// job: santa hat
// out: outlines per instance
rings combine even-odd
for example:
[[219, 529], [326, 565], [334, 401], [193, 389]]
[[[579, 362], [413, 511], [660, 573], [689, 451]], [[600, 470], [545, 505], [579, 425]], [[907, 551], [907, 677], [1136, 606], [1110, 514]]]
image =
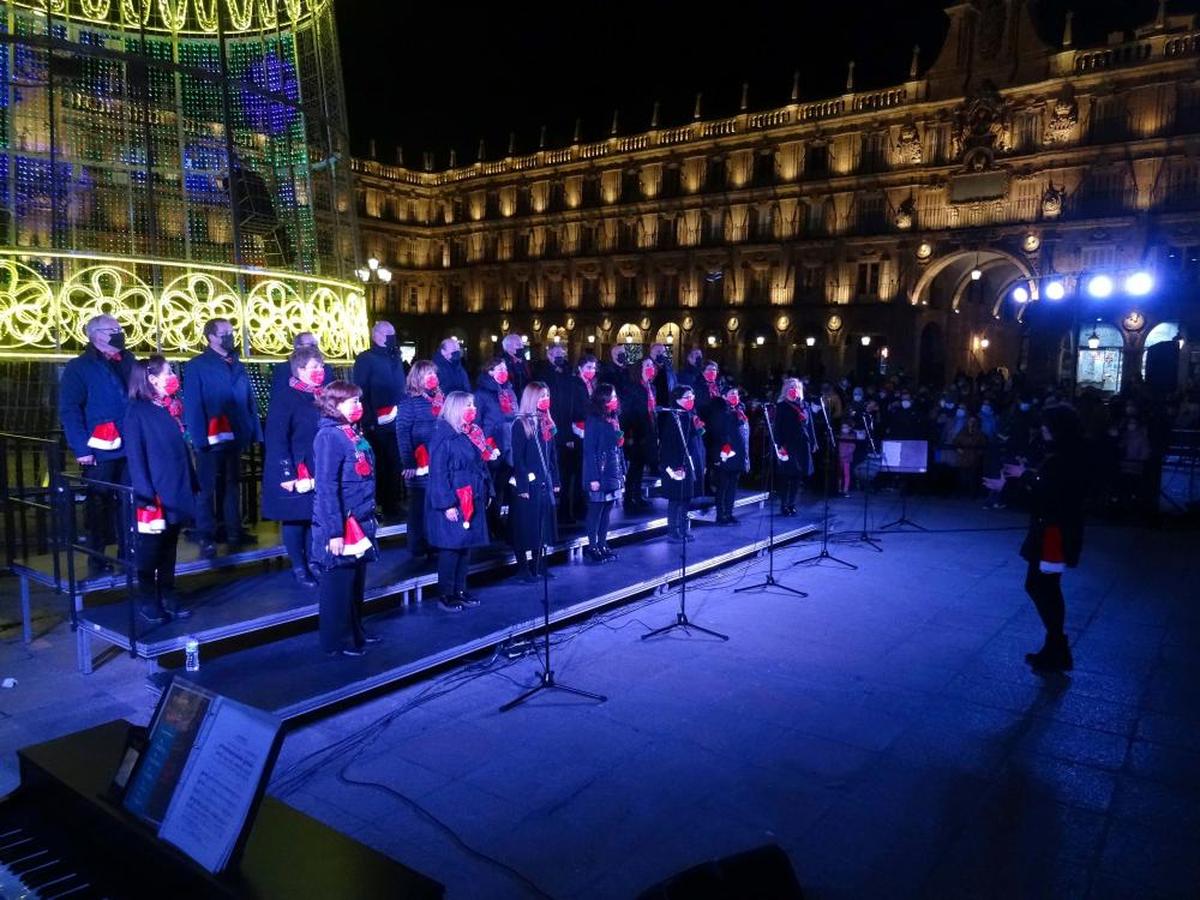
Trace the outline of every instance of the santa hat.
[[298, 493], [306, 493], [312, 491], [315, 487], [315, 482], [304, 461], [297, 464], [296, 470], [295, 491]]
[[389, 425], [397, 418], [398, 408], [395, 404], [387, 407], [376, 408], [376, 413], [377, 423], [381, 425]]
[[225, 442], [233, 441], [234, 436], [232, 427], [227, 416], [223, 414], [209, 419], [208, 428], [207, 441], [210, 446], [214, 446]]
[[474, 495], [473, 488], [469, 485], [456, 489], [461, 512], [461, 518], [464, 529], [470, 529], [470, 521], [474, 512]]
[[585, 437], [585, 422], [583, 421], [572, 422], [572, 430], [576, 436], [582, 439]]
[[725, 443], [722, 447], [719, 454], [722, 461], [727, 461], [736, 455], [736, 451], [734, 451], [729, 443]]
[[422, 476], [428, 475], [429, 469], [429, 453], [425, 444], [419, 444], [414, 451], [414, 455], [416, 462], [416, 476]]
[[360, 557], [372, 548], [372, 542], [366, 535], [354, 515], [349, 515], [345, 522], [343, 537], [343, 555], [349, 556]]
[[110, 421], [97, 424], [87, 442], [88, 447], [99, 450], [116, 450], [121, 447], [122, 441], [115, 423]]
[[1055, 525], [1047, 525], [1043, 532], [1041, 558], [1038, 569], [1044, 574], [1057, 574], [1065, 571], [1065, 559], [1062, 534], [1060, 527]]
[[161, 501], [156, 497], [153, 505], [136, 507], [136, 522], [138, 534], [158, 534], [165, 531], [166, 525]]
[[789, 454], [785, 445], [777, 445], [776, 450], [777, 455], [780, 460], [785, 462], [789, 460]]

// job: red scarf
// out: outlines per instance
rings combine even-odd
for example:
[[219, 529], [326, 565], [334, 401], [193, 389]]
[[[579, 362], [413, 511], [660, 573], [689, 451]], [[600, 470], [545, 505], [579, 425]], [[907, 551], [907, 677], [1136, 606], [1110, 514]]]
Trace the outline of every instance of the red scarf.
[[166, 410], [172, 417], [182, 432], [184, 429], [184, 424], [182, 421], [182, 403], [176, 396], [168, 395], [154, 398], [153, 402], [157, 405]]
[[548, 443], [553, 439], [557, 432], [557, 427], [548, 411], [539, 411], [539, 422], [541, 430], [541, 434], [543, 442]]
[[119, 364], [123, 357], [122, 351], [117, 351], [112, 353], [102, 352], [102, 354], [108, 362]]
[[716, 381], [706, 381], [706, 385], [709, 393], [710, 399], [714, 399], [721, 395]]
[[647, 406], [648, 412], [653, 420], [656, 410], [656, 403], [653, 383], [649, 383], [643, 382], [643, 386], [647, 393]]
[[801, 423], [807, 421], [807, 412], [798, 401], [787, 400], [785, 402], [787, 407], [791, 408], [798, 418]]
[[432, 394], [425, 393], [426, 398], [430, 401], [431, 407], [431, 412], [434, 418], [439, 417], [444, 403], [444, 393], [439, 389]]
[[299, 379], [292, 375], [289, 379], [289, 386], [294, 389], [307, 393], [319, 398], [323, 392], [323, 387], [312, 385]]
[[586, 391], [589, 398], [591, 397], [594, 390], [596, 380], [594, 377], [590, 380], [579, 376], [581, 381], [585, 384]]
[[623, 447], [624, 443], [624, 433], [620, 426], [618, 417], [614, 415], [612, 416], [606, 416], [606, 420], [611, 424], [616, 434], [616, 442], [618, 448]]
[[481, 457], [484, 461], [490, 461], [491, 449], [488, 445], [487, 440], [480, 426], [473, 423], [466, 427], [465, 434], [480, 453]]
[[498, 398], [502, 414], [507, 416], [513, 414], [516, 407], [516, 395], [511, 389], [503, 388], [498, 393]]
[[354, 446], [355, 452], [355, 459], [354, 470], [359, 476], [364, 477], [371, 475], [373, 471], [371, 461], [368, 455], [370, 451], [369, 445], [363, 436], [351, 425], [340, 425], [340, 430]]

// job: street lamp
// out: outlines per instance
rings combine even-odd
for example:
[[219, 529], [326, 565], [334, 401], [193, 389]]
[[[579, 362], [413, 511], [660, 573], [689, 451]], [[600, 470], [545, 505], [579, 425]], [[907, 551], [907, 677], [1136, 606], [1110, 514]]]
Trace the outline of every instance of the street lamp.
[[378, 312], [378, 304], [376, 294], [376, 290], [379, 285], [389, 285], [392, 279], [392, 272], [380, 263], [379, 258], [371, 257], [367, 260], [367, 266], [356, 270], [355, 274], [371, 290], [372, 310]]

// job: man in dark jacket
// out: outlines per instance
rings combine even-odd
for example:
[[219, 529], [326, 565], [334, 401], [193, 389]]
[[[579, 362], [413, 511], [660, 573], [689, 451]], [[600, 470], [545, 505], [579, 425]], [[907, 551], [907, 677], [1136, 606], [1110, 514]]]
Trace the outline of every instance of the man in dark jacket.
[[196, 534], [204, 558], [215, 557], [217, 536], [216, 511], [220, 511], [224, 526], [225, 541], [232, 550], [256, 541], [254, 535], [243, 530], [240, 506], [240, 464], [242, 452], [251, 444], [262, 442], [263, 435], [255, 394], [248, 375], [235, 350], [233, 327], [227, 319], [210, 319], [203, 328], [208, 347], [184, 367], [184, 419], [189, 439], [196, 452], [200, 490], [196, 510]]
[[[132, 355], [124, 350], [125, 340], [121, 325], [111, 316], [102, 315], [92, 318], [86, 325], [88, 347], [65, 366], [59, 388], [58, 411], [68, 446], [82, 468], [85, 479], [123, 484], [128, 482], [125, 450], [121, 435], [126, 405], [129, 376], [134, 360]], [[93, 487], [88, 491], [85, 512], [85, 527], [89, 547], [101, 553], [110, 542], [121, 541], [125, 529], [119, 526], [120, 501], [111, 491]], [[89, 576], [96, 576], [112, 570], [111, 564], [89, 556], [88, 565]]]
[[698, 392], [704, 387], [701, 383], [704, 357], [702, 349], [698, 347], [694, 347], [686, 353], [686, 362], [679, 372], [677, 380], [679, 384], [683, 384], [692, 388], [694, 392]]
[[667, 346], [661, 343], [656, 343], [650, 346], [649, 357], [654, 363], [656, 368], [654, 382], [656, 402], [661, 407], [669, 407], [672, 401], [671, 395], [677, 383], [677, 377], [673, 367], [671, 356]]
[[510, 333], [503, 338], [502, 343], [503, 357], [506, 363], [509, 374], [509, 383], [518, 398], [522, 396], [525, 387], [533, 377], [528, 359], [528, 350], [524, 337], [516, 333]]
[[438, 353], [434, 354], [433, 361], [438, 375], [440, 388], [445, 396], [454, 391], [471, 392], [470, 380], [463, 366], [463, 353], [458, 339], [452, 336], [445, 339], [441, 342]]
[[[565, 489], [559, 499], [557, 514], [560, 523], [567, 524], [582, 516], [583, 508], [578, 502], [578, 482], [579, 456], [581, 440], [573, 429], [576, 418], [574, 411], [577, 380], [569, 368], [566, 347], [556, 343], [551, 345], [547, 353], [547, 361], [534, 375], [548, 385], [551, 402], [550, 414], [557, 427], [555, 438], [556, 466]], [[581, 407], [578, 417], [579, 422], [586, 418], [586, 407]]]
[[605, 362], [600, 365], [598, 382], [611, 384], [616, 388], [619, 396], [623, 399], [631, 386], [630, 379], [630, 366], [631, 358], [626, 345], [616, 344], [610, 349], [610, 362]]
[[371, 333], [372, 345], [355, 359], [352, 381], [362, 389], [363, 418], [361, 423], [363, 431], [375, 454], [377, 498], [385, 519], [395, 521], [400, 515], [401, 472], [395, 430], [398, 406], [406, 394], [406, 369], [400, 357], [394, 326], [385, 320], [374, 323]]
[[[281, 389], [289, 387], [292, 371], [290, 359], [286, 359], [275, 364], [272, 373], [271, 398]], [[319, 351], [319, 341], [314, 333], [306, 331], [298, 333], [295, 337], [293, 345], [294, 351], [308, 346]], [[324, 384], [331, 384], [335, 379], [333, 369], [327, 362], [324, 366]]]

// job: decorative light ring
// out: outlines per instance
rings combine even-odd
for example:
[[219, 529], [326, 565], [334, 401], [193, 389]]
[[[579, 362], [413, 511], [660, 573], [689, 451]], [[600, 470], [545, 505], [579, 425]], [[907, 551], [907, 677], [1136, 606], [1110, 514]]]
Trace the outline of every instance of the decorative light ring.
[[245, 31], [250, 29], [254, 16], [254, 0], [226, 0], [226, 6], [229, 14], [231, 27], [236, 31]]
[[260, 27], [268, 29], [274, 29], [278, 26], [277, 0], [258, 0], [259, 21]]
[[[251, 352], [269, 355], [286, 355], [291, 345], [292, 329], [296, 323], [303, 323], [308, 316], [304, 299], [293, 286], [279, 279], [266, 278], [253, 285], [245, 302], [245, 321], [251, 337]], [[306, 330], [303, 326], [295, 330]]]
[[[121, 0], [121, 15], [123, 24], [135, 28], [149, 24], [151, 12], [151, 0]], [[137, 5], [140, 1], [140, 12]]]
[[12, 258], [0, 258], [0, 348], [17, 350], [29, 348], [54, 349], [57, 345], [56, 337], [53, 290], [37, 271]]
[[287, 12], [288, 16], [292, 23], [298, 22], [302, 16], [302, 11], [301, 0], [283, 0], [284, 5]]
[[81, 269], [66, 279], [59, 293], [59, 317], [62, 337], [72, 339], [83, 345], [87, 343], [85, 328], [87, 322], [97, 315], [108, 315], [117, 320], [125, 332], [130, 346], [153, 345], [156, 331], [156, 305], [153, 290], [133, 272], [112, 264], [99, 264]]
[[158, 0], [159, 15], [163, 23], [173, 33], [179, 32], [186, 26], [188, 15], [188, 0]]
[[111, 0], [80, 0], [80, 6], [84, 17], [92, 20], [107, 21], [111, 10]]
[[226, 32], [231, 35], [277, 28], [281, 17], [280, 4], [291, 25], [300, 25], [306, 18], [324, 13], [330, 5], [330, 0], [16, 0], [14, 5], [37, 12], [69, 17], [101, 27], [147, 28], [157, 32], [201, 34], [216, 34], [219, 29], [218, 3], [224, 3], [227, 11]]
[[237, 331], [242, 320], [242, 302], [235, 289], [224, 280], [203, 272], [189, 272], [174, 279], [164, 288], [159, 301], [159, 338], [163, 352], [186, 352], [196, 350], [204, 346], [203, 329], [205, 323], [214, 318], [227, 318]]
[[207, 33], [216, 33], [218, 29], [219, 4], [222, 0], [207, 0], [209, 5], [205, 6], [206, 0], [194, 0], [196, 20], [201, 30]]

